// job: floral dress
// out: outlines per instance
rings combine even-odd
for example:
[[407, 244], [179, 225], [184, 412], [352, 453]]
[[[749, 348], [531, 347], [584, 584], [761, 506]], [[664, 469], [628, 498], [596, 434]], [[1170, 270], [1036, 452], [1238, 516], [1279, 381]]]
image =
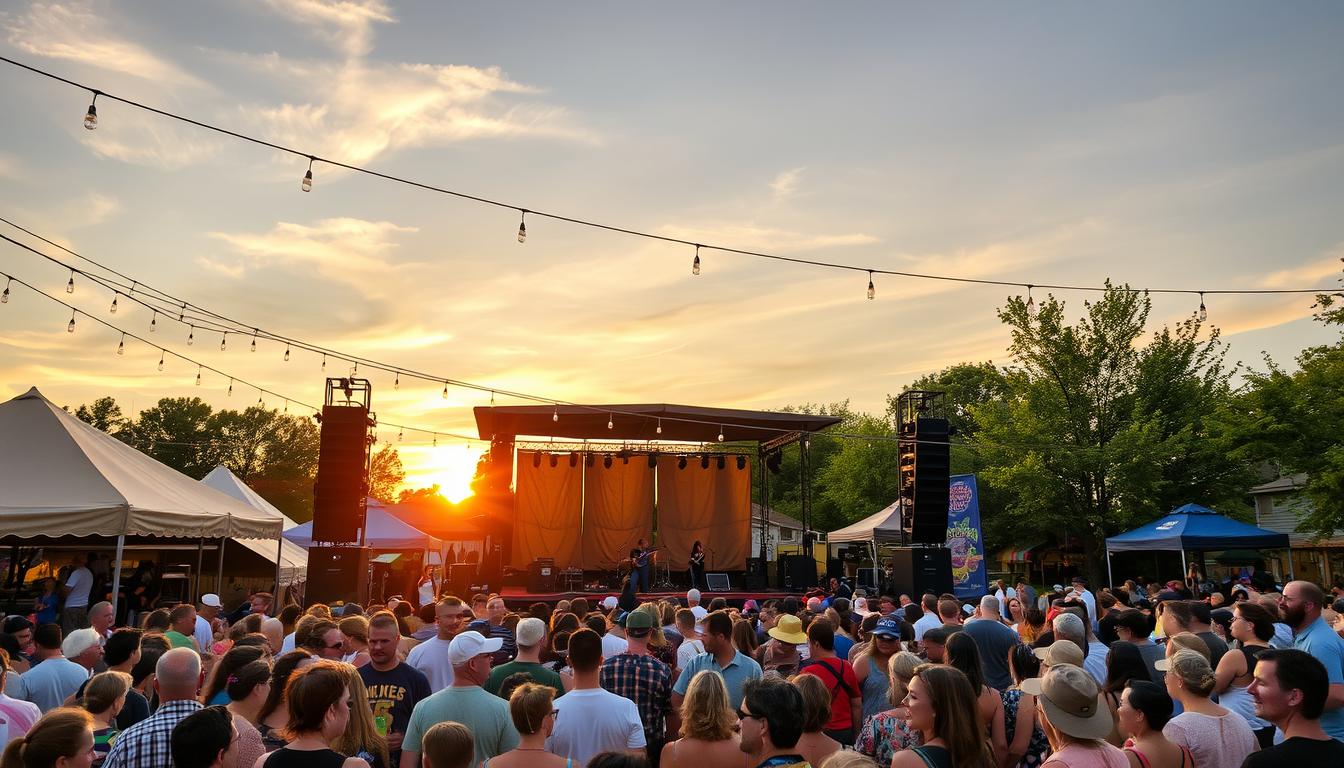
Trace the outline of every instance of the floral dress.
[[910, 730], [903, 711], [893, 709], [876, 714], [864, 722], [854, 747], [855, 750], [870, 757], [880, 766], [890, 765], [895, 753], [922, 744], [920, 734]]
[[[1037, 719], [1033, 721], [1033, 731], [1025, 754], [1017, 764], [1018, 768], [1034, 768], [1042, 763], [1050, 753], [1049, 742]], [[1013, 742], [1022, 692], [1014, 687], [1000, 692], [1004, 709], [1005, 738], [1009, 746]]]

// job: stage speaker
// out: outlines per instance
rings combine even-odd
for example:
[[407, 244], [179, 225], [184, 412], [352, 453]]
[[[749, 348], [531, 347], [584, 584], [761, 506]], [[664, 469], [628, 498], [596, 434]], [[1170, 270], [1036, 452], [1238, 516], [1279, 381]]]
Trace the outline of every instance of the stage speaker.
[[448, 596], [454, 596], [464, 600], [469, 604], [471, 597], [470, 588], [476, 576], [478, 567], [477, 563], [455, 563], [449, 567], [448, 583], [443, 592]]
[[554, 593], [556, 580], [556, 569], [552, 558], [537, 558], [530, 565], [528, 575], [528, 591], [533, 594]]
[[917, 544], [945, 544], [948, 518], [950, 468], [949, 421], [941, 418], [918, 417], [907, 425], [907, 432], [899, 444], [901, 495], [908, 511], [904, 522], [910, 542]]
[[892, 575], [894, 586], [893, 592], [909, 594], [913, 600], [918, 601], [920, 596], [926, 592], [937, 594], [951, 593], [953, 587], [950, 550], [944, 547], [899, 547], [891, 550], [893, 568]]
[[368, 434], [369, 419], [366, 407], [353, 405], [327, 405], [323, 407], [317, 475], [314, 489], [313, 540], [321, 542], [349, 543], [358, 541], [358, 531], [364, 524], [369, 448]]
[[764, 558], [756, 557], [747, 558], [747, 568], [745, 576], [745, 588], [748, 590], [765, 590], [768, 586], [767, 582], [766, 563]]
[[308, 578], [305, 590], [305, 601], [309, 604], [320, 602], [329, 604], [339, 601], [367, 604], [370, 573], [370, 552], [368, 548], [335, 546], [331, 547], [315, 546], [308, 549]]
[[778, 576], [778, 583], [782, 588], [792, 591], [801, 591], [815, 587], [817, 582], [816, 561], [806, 555], [780, 555], [777, 560]]
[[728, 574], [724, 573], [706, 573], [707, 592], [728, 592], [731, 588]]
[[881, 568], [859, 568], [857, 572], [857, 583], [858, 587], [866, 590], [869, 595], [881, 594]]

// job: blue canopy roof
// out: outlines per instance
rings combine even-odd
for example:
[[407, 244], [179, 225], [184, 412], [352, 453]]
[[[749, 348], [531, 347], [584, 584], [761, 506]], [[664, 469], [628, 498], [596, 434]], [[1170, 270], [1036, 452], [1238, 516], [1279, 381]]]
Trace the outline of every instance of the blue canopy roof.
[[1220, 550], [1235, 548], [1261, 549], [1270, 548], [1285, 548], [1289, 546], [1289, 535], [1263, 529], [1228, 518], [1200, 505], [1186, 503], [1169, 514], [1143, 526], [1107, 539], [1106, 545], [1109, 552], [1151, 550], [1191, 551]]

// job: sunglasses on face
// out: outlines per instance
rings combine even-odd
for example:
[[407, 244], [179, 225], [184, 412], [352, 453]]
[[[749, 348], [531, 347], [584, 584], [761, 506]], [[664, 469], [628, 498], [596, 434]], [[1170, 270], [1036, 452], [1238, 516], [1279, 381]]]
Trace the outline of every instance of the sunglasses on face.
[[761, 718], [750, 713], [746, 712], [740, 708], [735, 711], [739, 720], [752, 719], [761, 719]]
[[336, 643], [323, 646], [327, 649], [334, 650], [340, 649], [344, 646], [342, 642], [338, 642]]

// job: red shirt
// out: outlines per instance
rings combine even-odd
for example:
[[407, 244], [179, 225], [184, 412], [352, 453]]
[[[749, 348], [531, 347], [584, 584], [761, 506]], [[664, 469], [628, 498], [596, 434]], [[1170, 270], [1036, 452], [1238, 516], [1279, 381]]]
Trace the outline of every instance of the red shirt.
[[799, 670], [800, 674], [811, 674], [818, 677], [832, 693], [831, 717], [825, 727], [826, 730], [845, 730], [857, 725], [851, 722], [851, 700], [861, 698], [860, 688], [852, 666], [846, 659], [833, 658], [811, 659], [803, 663]]

